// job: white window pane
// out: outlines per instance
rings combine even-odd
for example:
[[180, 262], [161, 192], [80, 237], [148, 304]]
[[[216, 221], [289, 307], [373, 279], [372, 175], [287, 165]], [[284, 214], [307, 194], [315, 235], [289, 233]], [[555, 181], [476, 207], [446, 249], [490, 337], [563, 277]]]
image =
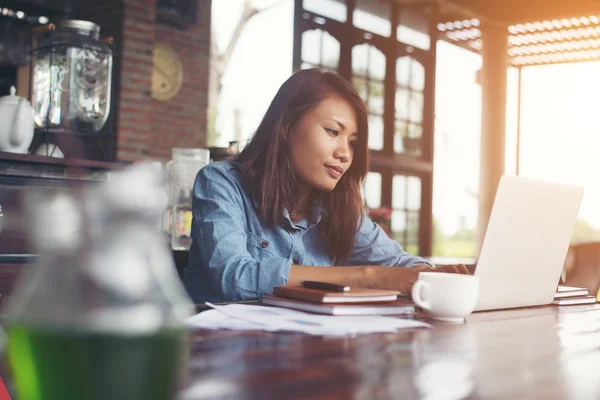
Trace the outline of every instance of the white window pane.
[[408, 56], [406, 56], [398, 59], [396, 63], [396, 79], [398, 84], [412, 89], [416, 91], [423, 91], [425, 83], [425, 70], [423, 65], [413, 58]]
[[395, 233], [401, 233], [405, 231], [406, 229], [406, 213], [403, 211], [394, 210], [392, 213], [392, 231]]
[[422, 123], [423, 119], [423, 114], [424, 100], [423, 93], [417, 92], [410, 92], [408, 106], [408, 116], [411, 121], [417, 123]]
[[384, 85], [380, 83], [370, 82], [369, 87], [368, 102], [368, 106], [369, 112], [380, 115], [383, 115], [384, 111]]
[[406, 242], [404, 245], [404, 249], [409, 252], [413, 254], [418, 254], [419, 230], [419, 216], [418, 212], [408, 212], [407, 233], [407, 237]]
[[368, 76], [371, 79], [379, 81], [385, 80], [386, 60], [385, 55], [374, 46], [367, 44], [362, 44], [353, 47], [352, 52], [352, 67], [353, 75], [364, 77]]
[[369, 0], [357, 0], [353, 18], [353, 22], [355, 26], [367, 31], [388, 37], [391, 35], [390, 12], [390, 6], [388, 2], [375, 1]]
[[421, 206], [421, 182], [420, 178], [412, 176], [407, 177], [408, 195], [407, 208], [411, 210], [420, 210]]
[[365, 44], [362, 45], [354, 46], [352, 50], [352, 73], [356, 76], [365, 77], [367, 73], [368, 65], [368, 61], [369, 45]]
[[412, 12], [411, 13], [403, 12], [402, 7], [399, 7], [398, 22], [396, 37], [400, 42], [411, 45], [415, 47], [427, 50], [430, 48], [430, 40], [428, 34], [430, 22], [425, 14]]
[[364, 101], [367, 97], [367, 82], [365, 79], [358, 77], [354, 76], [352, 79], [352, 83], [354, 87], [362, 98], [363, 98]]
[[394, 145], [394, 151], [397, 153], [402, 153], [421, 154], [422, 125], [418, 124], [411, 124], [398, 120], [395, 122]]
[[380, 173], [372, 172], [368, 172], [364, 186], [364, 190], [363, 194], [366, 204], [368, 208], [377, 208], [381, 206], [381, 194], [382, 178]]
[[425, 69], [423, 65], [416, 60], [414, 58], [411, 67], [411, 83], [410, 87], [415, 90], [420, 91], [424, 91], [425, 81]]
[[397, 38], [400, 42], [425, 50], [429, 50], [430, 46], [430, 37], [426, 34], [410, 28], [409, 27], [400, 25], [397, 30]]
[[396, 62], [396, 80], [398, 84], [408, 87], [410, 82], [411, 74], [410, 70], [413, 58], [409, 57], [400, 57]]
[[393, 177], [392, 186], [392, 204], [393, 208], [406, 208], [406, 198], [405, 194], [406, 190], [406, 176], [397, 175]]
[[416, 139], [421, 139], [422, 137], [422, 126], [418, 124], [409, 124], [408, 129], [408, 137]]
[[339, 65], [340, 49], [340, 43], [332, 36], [328, 32], [323, 32], [323, 58], [322, 63], [326, 68], [337, 70]]
[[403, 152], [410, 153], [416, 155], [421, 154], [422, 126], [413, 124], [408, 124], [408, 135], [403, 137]]
[[399, 119], [407, 120], [408, 118], [409, 91], [401, 88], [397, 88], [396, 91], [395, 106], [396, 118]]
[[401, 208], [402, 209], [419, 210], [421, 205], [421, 182], [420, 178], [412, 176], [407, 176], [397, 175], [393, 177], [392, 186], [392, 204], [395, 209]]
[[347, 11], [346, 6], [344, 2], [332, 0], [303, 0], [303, 8], [308, 11], [342, 22], [346, 22]]
[[395, 121], [394, 146], [394, 153], [401, 153], [405, 151], [404, 139], [408, 134], [408, 127], [406, 123], [402, 121]]
[[302, 38], [302, 62], [314, 65], [323, 65], [326, 69], [337, 70], [339, 64], [340, 44], [335, 38], [328, 33], [322, 30], [311, 30], [303, 33]]
[[384, 134], [383, 118], [377, 116], [369, 115], [368, 121], [369, 125], [369, 136], [368, 145], [369, 149], [376, 150], [383, 150]]
[[322, 31], [320, 30], [310, 30], [302, 33], [302, 61], [315, 65], [319, 65], [321, 51], [321, 47], [320, 43]]
[[371, 79], [382, 81], [385, 79], [386, 63], [386, 58], [384, 54], [380, 51], [376, 47], [370, 46], [369, 51], [369, 75]]

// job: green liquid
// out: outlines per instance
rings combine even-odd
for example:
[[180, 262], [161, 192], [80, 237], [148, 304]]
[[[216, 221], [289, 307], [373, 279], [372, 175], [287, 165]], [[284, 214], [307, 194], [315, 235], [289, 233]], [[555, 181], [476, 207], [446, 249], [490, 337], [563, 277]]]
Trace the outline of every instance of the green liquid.
[[69, 332], [18, 325], [9, 327], [8, 356], [19, 399], [30, 400], [160, 400], [172, 399], [176, 391], [182, 360], [185, 336], [184, 330], [166, 330], [149, 335], [130, 336], [117, 334]]

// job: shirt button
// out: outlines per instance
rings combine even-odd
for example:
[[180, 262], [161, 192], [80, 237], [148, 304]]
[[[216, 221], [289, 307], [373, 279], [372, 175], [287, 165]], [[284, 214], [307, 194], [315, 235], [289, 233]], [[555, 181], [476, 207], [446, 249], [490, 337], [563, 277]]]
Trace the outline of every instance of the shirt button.
[[299, 263], [299, 259], [297, 258], [293, 258], [293, 264], [298, 265]]
[[262, 241], [261, 246], [263, 248], [267, 248], [269, 245], [270, 244], [266, 241]]

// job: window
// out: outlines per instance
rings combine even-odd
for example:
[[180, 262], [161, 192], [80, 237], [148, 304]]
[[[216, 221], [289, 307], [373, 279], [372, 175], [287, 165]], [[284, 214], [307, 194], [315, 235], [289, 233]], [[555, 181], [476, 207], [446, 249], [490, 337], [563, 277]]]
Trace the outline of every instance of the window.
[[391, 24], [389, 16], [390, 14], [390, 6], [389, 2], [366, 0], [356, 0], [356, 7], [353, 14], [353, 22], [354, 26], [369, 32], [375, 33], [387, 37], [391, 36]]
[[[395, 1], [363, 0], [343, 1], [295, 0], [295, 4], [302, 11], [295, 13], [294, 69], [325, 65], [326, 70], [337, 68], [338, 73], [350, 81], [364, 100], [368, 109], [370, 168], [363, 190], [365, 205], [377, 215], [384, 212], [382, 227], [410, 252], [427, 256], [431, 254], [432, 232], [433, 119], [434, 111], [433, 97], [428, 98], [429, 86], [425, 82], [435, 77], [435, 51], [430, 50], [430, 38], [426, 33], [428, 25], [423, 29], [421, 21], [406, 17], [405, 26], [395, 24], [402, 19], [402, 5]], [[320, 53], [324, 47], [324, 38], [338, 45], [335, 49], [324, 53], [336, 55], [335, 62], [328, 62], [331, 58]], [[351, 22], [344, 17], [343, 12], [352, 17]], [[392, 222], [388, 220], [392, 211]]]
[[425, 16], [412, 12], [409, 18], [400, 8], [399, 15], [399, 24], [397, 27], [396, 35], [399, 42], [425, 50], [430, 50], [431, 42], [429, 35], [426, 33], [429, 29], [429, 22]]
[[303, 0], [303, 9], [337, 21], [344, 22], [346, 21], [347, 11], [345, 1], [327, 0]]
[[397, 175], [392, 179], [392, 230], [393, 238], [399, 242], [406, 251], [415, 254], [419, 254], [419, 222], [421, 199], [421, 181], [418, 177]]
[[302, 69], [308, 68], [317, 67], [336, 72], [339, 64], [340, 50], [340, 44], [335, 38], [325, 31], [321, 30], [310, 30], [303, 33], [302, 38]]
[[421, 139], [423, 135], [423, 130], [424, 92], [425, 76], [424, 67], [413, 58], [408, 56], [397, 59], [396, 68], [396, 87], [395, 116], [394, 153], [405, 153], [415, 155], [421, 155]]
[[363, 197], [367, 208], [377, 208], [381, 206], [381, 199], [382, 177], [380, 173], [374, 172], [369, 172], [366, 178], [363, 189]]
[[363, 44], [354, 47], [352, 51], [352, 83], [367, 104], [369, 115], [369, 148], [373, 150], [382, 150], [384, 145], [384, 122], [383, 118], [384, 106], [384, 97], [385, 91], [384, 86], [386, 58], [384, 54], [372, 45], [367, 44]]

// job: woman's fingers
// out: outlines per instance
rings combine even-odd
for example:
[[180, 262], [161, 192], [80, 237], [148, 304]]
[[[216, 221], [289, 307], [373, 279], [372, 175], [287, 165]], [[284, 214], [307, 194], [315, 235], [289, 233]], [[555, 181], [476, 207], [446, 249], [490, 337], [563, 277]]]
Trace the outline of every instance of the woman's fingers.
[[451, 273], [462, 274], [469, 275], [470, 273], [464, 264], [458, 264], [456, 265], [449, 265], [439, 266], [432, 270], [433, 271]]
[[[459, 272], [456, 265], [446, 265], [441, 267], [443, 269], [439, 271], [441, 272], [454, 273], [459, 273]], [[439, 270], [439, 267], [438, 268]]]
[[462, 264], [460, 264], [456, 265], [456, 266], [458, 270], [458, 273], [463, 274], [470, 275], [470, 273], [466, 266]]

